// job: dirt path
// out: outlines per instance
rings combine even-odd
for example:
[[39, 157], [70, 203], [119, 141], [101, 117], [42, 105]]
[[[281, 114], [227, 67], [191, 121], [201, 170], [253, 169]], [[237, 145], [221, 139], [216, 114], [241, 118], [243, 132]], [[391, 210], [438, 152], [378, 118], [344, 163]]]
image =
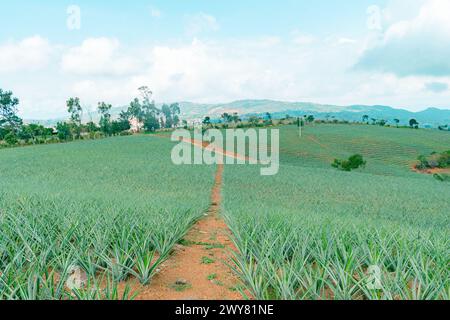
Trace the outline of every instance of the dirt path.
[[[214, 186], [211, 193], [211, 205], [204, 218], [198, 221], [185, 237], [182, 245], [176, 245], [174, 252], [168, 260], [160, 266], [160, 271], [153, 279], [149, 286], [142, 287], [136, 282], [130, 284], [134, 290], [139, 290], [138, 300], [241, 300], [242, 296], [237, 289], [240, 284], [239, 280], [225, 263], [229, 263], [229, 250], [236, 250], [229, 238], [230, 232], [226, 224], [220, 216], [222, 177], [224, 169], [224, 165], [218, 165]], [[194, 141], [189, 141], [198, 147], [208, 148], [208, 144]]]
[[330, 149], [329, 146], [326, 145], [322, 143], [318, 140], [316, 136], [312, 135], [308, 135], [307, 138], [311, 141], [317, 144], [323, 148], [328, 150]]
[[248, 161], [253, 159], [247, 156], [242, 155], [225, 150], [216, 146], [217, 147], [215, 147], [204, 141], [202, 142], [193, 139], [189, 140], [183, 139], [182, 141], [193, 144], [193, 145], [198, 147], [202, 147], [206, 150], [214, 150], [217, 154], [232, 158], [239, 160]]

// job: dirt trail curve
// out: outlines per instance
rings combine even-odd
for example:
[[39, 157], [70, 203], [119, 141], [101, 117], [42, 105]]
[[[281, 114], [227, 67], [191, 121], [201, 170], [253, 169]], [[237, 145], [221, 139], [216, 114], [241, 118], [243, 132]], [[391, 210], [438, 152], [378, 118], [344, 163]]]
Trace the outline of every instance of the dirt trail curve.
[[[220, 218], [219, 214], [221, 203], [221, 191], [224, 166], [218, 165], [214, 186], [211, 193], [211, 205], [204, 218], [197, 222], [184, 238], [183, 245], [176, 245], [174, 252], [168, 260], [162, 264], [160, 273], [155, 276], [149, 286], [137, 288], [140, 293], [136, 300], [238, 300], [243, 298], [236, 289], [240, 282], [224, 262], [229, 260], [229, 250], [236, 250], [229, 238], [230, 231], [224, 221]], [[207, 144], [191, 141], [196, 146], [207, 148]]]

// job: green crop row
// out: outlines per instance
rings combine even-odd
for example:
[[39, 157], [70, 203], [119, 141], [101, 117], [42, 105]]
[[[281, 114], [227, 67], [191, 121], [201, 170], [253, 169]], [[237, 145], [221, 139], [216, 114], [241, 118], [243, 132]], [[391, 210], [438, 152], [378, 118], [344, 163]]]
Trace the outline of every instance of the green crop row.
[[[245, 166], [229, 166], [225, 167], [223, 212], [233, 233], [233, 239], [240, 253], [233, 254], [235, 272], [240, 276], [251, 295], [258, 299], [450, 299], [450, 227], [450, 185], [437, 182], [430, 176], [412, 173], [407, 161], [416, 159], [415, 155], [430, 150], [448, 149], [449, 141], [443, 139], [442, 133], [357, 126], [340, 126], [319, 125], [306, 128], [300, 140], [295, 128], [281, 128], [281, 168], [276, 177], [261, 177], [257, 167]], [[327, 161], [318, 160], [321, 153], [328, 157], [344, 157], [361, 151], [367, 161], [367, 167], [351, 173], [333, 170]], [[363, 152], [368, 140], [377, 141], [385, 149], [382, 154]], [[307, 136], [314, 136], [314, 142]], [[356, 143], [358, 139], [367, 142]], [[409, 133], [415, 136], [408, 139]]]
[[[135, 293], [129, 288], [119, 291], [119, 283], [135, 277], [143, 285], [149, 284], [161, 264], [169, 255], [175, 243], [179, 241], [190, 227], [209, 206], [209, 193], [214, 181], [214, 168], [198, 166], [194, 168], [173, 166], [170, 159], [171, 144], [168, 140], [152, 137], [122, 137], [95, 141], [4, 150], [0, 154], [0, 299], [132, 299]], [[77, 269], [86, 277], [79, 288], [68, 287], [68, 283]]]

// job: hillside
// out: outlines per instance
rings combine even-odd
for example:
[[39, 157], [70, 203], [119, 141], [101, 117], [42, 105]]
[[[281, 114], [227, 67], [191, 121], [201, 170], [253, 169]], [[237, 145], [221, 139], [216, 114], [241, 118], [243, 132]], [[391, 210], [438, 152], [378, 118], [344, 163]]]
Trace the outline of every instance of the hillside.
[[[402, 124], [407, 124], [411, 118], [415, 118], [420, 124], [429, 124], [435, 127], [444, 124], [450, 124], [450, 110], [445, 110], [434, 108], [429, 108], [420, 112], [412, 112], [407, 110], [394, 108], [387, 106], [372, 106], [360, 105], [344, 106], [330, 105], [302, 102], [286, 102], [266, 100], [243, 100], [226, 104], [210, 105], [209, 111], [209, 115], [218, 116], [226, 112], [237, 112], [242, 115], [260, 114], [268, 112], [272, 113], [275, 118], [285, 117], [288, 113], [291, 116], [301, 116], [305, 114], [311, 114], [319, 118], [333, 117], [344, 120], [353, 121], [360, 121], [365, 114], [370, 118], [381, 119], [391, 121], [398, 118]], [[188, 111], [189, 108], [182, 108]]]
[[[381, 119], [391, 122], [395, 119], [399, 119], [401, 124], [407, 124], [411, 118], [415, 118], [421, 125], [428, 124], [434, 127], [441, 125], [450, 124], [450, 110], [446, 110], [435, 108], [429, 108], [420, 112], [412, 112], [407, 110], [394, 108], [387, 106], [374, 106], [360, 105], [342, 106], [321, 104], [305, 102], [288, 102], [269, 100], [242, 100], [229, 103], [219, 104], [204, 104], [189, 102], [180, 102], [181, 112], [182, 119], [195, 119], [202, 118], [207, 115], [214, 117], [220, 117], [224, 112], [231, 113], [236, 112], [245, 118], [251, 115], [262, 114], [268, 112], [272, 113], [274, 118], [280, 118], [284, 117], [288, 114], [293, 117], [307, 114], [311, 114], [318, 118], [330, 118], [334, 117], [341, 120], [356, 121], [360, 121], [365, 114], [371, 118], [382, 120]], [[50, 126], [54, 125], [59, 121], [66, 120], [62, 118], [57, 119], [43, 120], [25, 120], [29, 123], [38, 123]], [[94, 111], [84, 113], [83, 122], [93, 121], [96, 122], [99, 118], [98, 113]], [[127, 106], [113, 108], [112, 113], [113, 117], [117, 117], [121, 111], [126, 110]]]

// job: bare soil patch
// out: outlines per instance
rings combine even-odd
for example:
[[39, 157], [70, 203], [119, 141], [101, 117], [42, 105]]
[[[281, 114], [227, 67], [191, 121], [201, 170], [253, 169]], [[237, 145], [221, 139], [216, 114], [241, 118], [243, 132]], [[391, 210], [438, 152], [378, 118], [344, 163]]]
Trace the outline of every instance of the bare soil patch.
[[450, 168], [437, 168], [421, 170], [417, 169], [414, 164], [411, 168], [412, 171], [422, 174], [426, 174], [430, 175], [437, 174], [450, 174]]
[[230, 232], [226, 224], [219, 216], [221, 201], [221, 189], [224, 166], [219, 164], [216, 175], [215, 184], [211, 193], [211, 205], [204, 218], [197, 222], [187, 235], [182, 243], [176, 246], [173, 253], [169, 259], [161, 265], [160, 271], [152, 280], [150, 286], [141, 286], [135, 278], [127, 283], [138, 293], [137, 300], [242, 300], [242, 295], [236, 290], [240, 284], [240, 281], [226, 264], [230, 262], [230, 251], [236, 249], [230, 239]]

